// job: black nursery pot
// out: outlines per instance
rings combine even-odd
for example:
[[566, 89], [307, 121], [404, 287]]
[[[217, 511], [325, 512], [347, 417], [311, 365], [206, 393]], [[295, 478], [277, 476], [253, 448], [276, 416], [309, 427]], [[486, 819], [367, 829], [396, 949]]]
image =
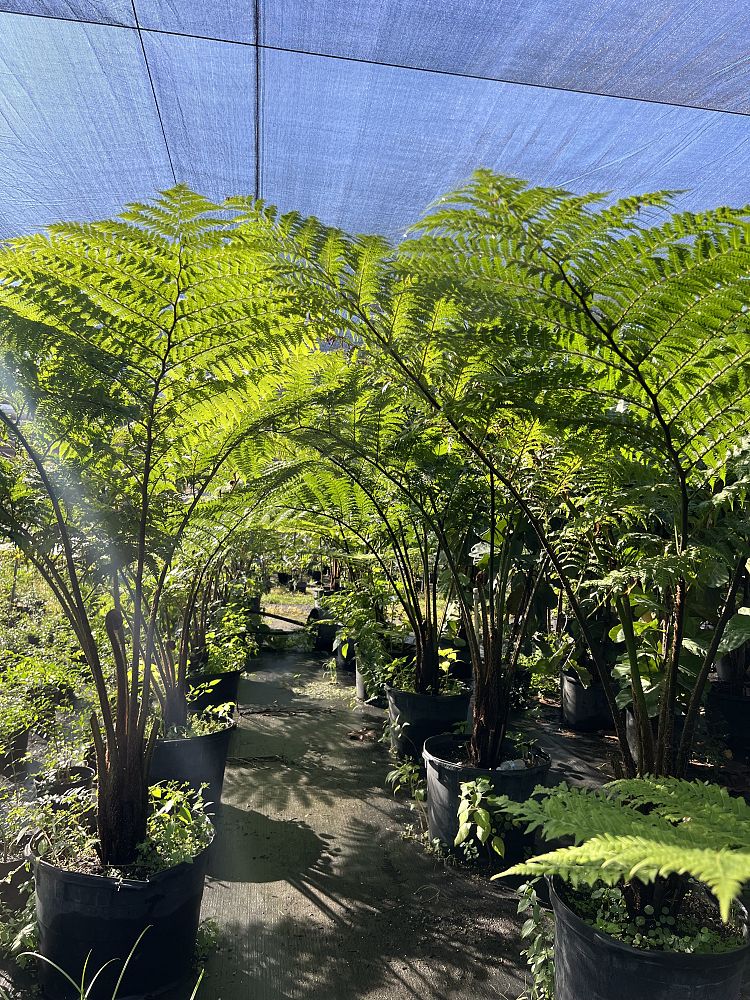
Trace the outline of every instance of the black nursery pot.
[[390, 736], [392, 749], [400, 756], [421, 757], [425, 741], [431, 737], [450, 732], [458, 725], [467, 721], [470, 697], [468, 693], [448, 696], [419, 694], [397, 690], [389, 687], [386, 691], [390, 723]]
[[27, 753], [30, 730], [28, 727], [15, 736], [7, 746], [4, 752], [0, 753], [0, 773], [11, 777], [18, 772]]
[[561, 709], [563, 721], [566, 726], [577, 731], [590, 732], [613, 727], [613, 722], [602, 684], [594, 680], [588, 687], [584, 686], [576, 675], [564, 673], [561, 676]]
[[245, 670], [239, 669], [238, 670], [216, 673], [198, 673], [187, 678], [190, 691], [204, 684], [210, 684], [211, 688], [190, 701], [192, 711], [201, 712], [211, 707], [216, 707], [229, 703], [236, 703], [240, 679]]
[[95, 773], [93, 768], [85, 766], [72, 766], [61, 770], [52, 777], [47, 777], [43, 775], [34, 778], [37, 794], [48, 796], [60, 796], [70, 791], [88, 789], [92, 788]]
[[[145, 882], [65, 871], [38, 859], [34, 862], [39, 953], [62, 968], [78, 983], [88, 954], [87, 985], [99, 968], [112, 959], [116, 959], [96, 981], [89, 1000], [110, 1000], [123, 963], [141, 933], [148, 928], [129, 964], [117, 996], [119, 1000], [139, 1000], [158, 996], [184, 983], [191, 974], [203, 892], [207, 855], [207, 848], [191, 863], [184, 863], [157, 874]], [[75, 1000], [78, 995], [61, 975], [46, 962], [38, 962], [38, 974], [44, 995], [52, 1000]]]
[[314, 648], [319, 651], [332, 653], [337, 631], [337, 625], [333, 622], [323, 620], [318, 623], [316, 629], [314, 643]]
[[336, 623], [325, 617], [325, 612], [320, 607], [314, 607], [310, 612], [307, 619], [307, 627], [314, 626], [314, 650], [332, 653], [338, 627]]
[[208, 786], [204, 793], [204, 799], [208, 806], [207, 812], [216, 813], [220, 802], [229, 743], [235, 723], [223, 729], [206, 735], [180, 739], [158, 740], [152, 758], [149, 779], [151, 784], [164, 781], [174, 781], [188, 784], [197, 790], [204, 784]]
[[356, 668], [356, 651], [354, 642], [349, 641], [345, 644], [347, 647], [346, 656], [342, 651], [342, 646], [338, 646], [335, 651], [335, 659], [337, 672], [353, 673]]
[[750, 750], [750, 698], [744, 695], [732, 694], [728, 689], [718, 685], [713, 685], [710, 691], [708, 699], [708, 707], [710, 712], [721, 717], [727, 727], [729, 747], [736, 753], [747, 754]]
[[[423, 757], [426, 766], [428, 826], [430, 841], [437, 840], [452, 849], [459, 827], [457, 814], [461, 795], [461, 784], [483, 778], [491, 780], [493, 794], [506, 795], [514, 801], [526, 801], [537, 785], [543, 784], [551, 765], [549, 755], [538, 750], [539, 763], [521, 770], [499, 771], [473, 767], [458, 762], [463, 756], [468, 740], [466, 736], [440, 735], [428, 739], [424, 746]], [[534, 840], [521, 831], [513, 829], [504, 835], [506, 860], [510, 863], [521, 857], [525, 846]]]
[[278, 572], [277, 575], [278, 583], [282, 586], [288, 585], [291, 579], [291, 574], [284, 572]]
[[[626, 736], [629, 748], [634, 761], [640, 766], [637, 729], [634, 714], [629, 706], [626, 710]], [[675, 759], [679, 749], [679, 743], [684, 729], [685, 717], [681, 715], [675, 715], [673, 722], [673, 742], [672, 755]], [[655, 736], [657, 735], [658, 720], [654, 718], [651, 721], [652, 730]]]
[[684, 1000], [739, 1000], [750, 944], [728, 952], [717, 954], [685, 954], [635, 949], [594, 928], [577, 915], [564, 901], [564, 887], [556, 880], [550, 883], [550, 896], [555, 917], [554, 956], [556, 1000]]

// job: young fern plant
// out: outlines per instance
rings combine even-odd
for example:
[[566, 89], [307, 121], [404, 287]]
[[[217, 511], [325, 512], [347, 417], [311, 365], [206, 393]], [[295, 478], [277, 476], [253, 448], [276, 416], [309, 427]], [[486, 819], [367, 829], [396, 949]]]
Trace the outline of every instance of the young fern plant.
[[691, 879], [701, 883], [715, 896], [723, 920], [728, 922], [732, 905], [750, 878], [750, 806], [741, 798], [732, 796], [720, 786], [665, 777], [617, 780], [599, 789], [569, 787], [537, 788], [531, 798], [519, 804], [504, 797], [496, 804], [517, 822], [524, 824], [529, 832], [539, 830], [546, 839], [571, 838], [574, 844], [538, 855], [505, 871], [502, 875], [556, 876], [575, 887], [593, 888], [597, 883], [621, 886], [632, 917], [667, 908], [674, 917], [679, 915]]

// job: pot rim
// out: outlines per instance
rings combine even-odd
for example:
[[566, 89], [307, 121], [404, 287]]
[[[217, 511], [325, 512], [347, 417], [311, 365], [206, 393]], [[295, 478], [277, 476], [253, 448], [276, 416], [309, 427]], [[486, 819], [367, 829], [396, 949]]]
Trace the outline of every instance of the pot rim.
[[28, 859], [22, 856], [18, 857], [15, 857], [4, 860], [0, 859], [0, 872], [6, 869], [6, 874], [1, 877], [5, 878], [8, 874], [12, 874], [27, 864]]
[[[95, 777], [96, 773], [95, 769], [87, 765], [71, 765], [68, 767], [63, 767], [56, 769], [52, 772], [42, 772], [33, 776], [33, 781], [36, 787], [49, 787], [57, 782], [57, 775], [67, 773], [69, 780], [76, 782]], [[45, 774], [53, 774], [53, 777], [45, 781]], [[58, 779], [64, 782], [65, 778]]]
[[236, 675], [240, 678], [246, 671], [246, 666], [224, 671], [197, 671], [193, 673], [188, 673], [187, 678], [188, 683], [194, 683], [199, 680], [208, 680]]
[[429, 749], [429, 744], [438, 740], [450, 740], [455, 744], [465, 744], [469, 742], [470, 736], [446, 733], [429, 737], [425, 742], [422, 755], [425, 761], [429, 760], [434, 761], [444, 767], [459, 771], [463, 770], [480, 772], [491, 776], [498, 775], [527, 774], [551, 767], [551, 756], [538, 744], [534, 744], [535, 750], [541, 759], [538, 763], [528, 767], [523, 771], [502, 771], [497, 768], [493, 769], [483, 768], [467, 764], [460, 764], [454, 761], [450, 761], [438, 756]]
[[641, 949], [633, 947], [594, 927], [577, 914], [557, 892], [557, 886], [566, 883], [558, 876], [546, 876], [554, 912], [557, 917], [557, 904], [564, 913], [566, 919], [573, 923], [575, 930], [595, 939], [599, 939], [609, 947], [618, 950], [631, 957], [646, 957], [652, 961], [658, 961], [660, 956], [683, 963], [688, 967], [714, 962], [718, 964], [727, 959], [750, 951], [750, 921], [745, 906], [738, 900], [744, 920], [745, 943], [739, 947], [718, 953], [687, 953], [654, 949]]
[[436, 695], [406, 691], [402, 689], [396, 688], [389, 685], [384, 685], [387, 694], [405, 695], [409, 697], [429, 699], [439, 699], [445, 701], [456, 700], [454, 701], [470, 699], [470, 692], [468, 691], [462, 693], [449, 695], [439, 694]]
[[34, 855], [30, 844], [26, 849], [26, 858], [34, 866], [35, 875], [38, 868], [42, 868], [54, 872], [68, 880], [78, 884], [110, 884], [117, 888], [143, 890], [169, 878], [173, 875], [191, 870], [196, 863], [204, 860], [215, 839], [216, 833], [212, 823], [212, 832], [211, 841], [190, 861], [181, 862], [168, 868], [162, 869], [145, 879], [126, 878], [117, 876], [81, 872], [61, 867], [61, 866]]
[[168, 739], [159, 738], [156, 745], [172, 745], [190, 742], [192, 741], [216, 739], [237, 728], [238, 722], [233, 719], [227, 725], [220, 729], [213, 732], [186, 737], [179, 737]]

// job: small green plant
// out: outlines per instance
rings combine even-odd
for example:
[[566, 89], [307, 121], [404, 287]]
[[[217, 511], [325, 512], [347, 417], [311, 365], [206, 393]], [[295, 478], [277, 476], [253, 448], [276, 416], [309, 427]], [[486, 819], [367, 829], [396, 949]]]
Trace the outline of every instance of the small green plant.
[[458, 811], [459, 829], [454, 841], [454, 846], [461, 846], [468, 860], [477, 860], [479, 851], [477, 844], [488, 847], [502, 858], [505, 854], [505, 845], [503, 834], [511, 823], [500, 807], [502, 803], [498, 796], [492, 794], [492, 784], [488, 778], [480, 778], [473, 781], [461, 783], [461, 795]]
[[4, 755], [10, 753], [16, 740], [32, 727], [38, 717], [39, 711], [39, 706], [34, 704], [22, 690], [6, 688], [0, 691], [0, 762]]
[[236, 704], [231, 702], [227, 702], [217, 706], [209, 706], [199, 713], [194, 713], [188, 716], [187, 724], [183, 726], [171, 726], [165, 731], [164, 739], [182, 739], [206, 735], [220, 731], [232, 725]]
[[573, 846], [562, 847], [511, 867], [503, 875], [556, 876], [569, 886], [565, 899], [590, 923], [637, 947], [693, 950], [707, 943], [701, 927], [712, 927], [717, 936], [735, 947], [743, 929], [734, 905], [745, 883], [750, 880], [750, 805], [718, 786], [665, 777], [619, 780], [596, 790], [561, 786], [550, 789], [539, 786], [525, 802], [513, 802], [502, 796], [499, 804], [511, 817], [531, 830], [539, 829], [547, 839], [570, 838]]
[[[24, 955], [42, 961], [56, 970], [76, 992], [77, 1000], [89, 1000], [97, 981], [102, 973], [111, 965], [116, 963], [118, 959], [112, 959], [104, 964], [93, 974], [88, 982], [88, 963], [91, 956], [90, 952], [81, 974], [81, 979], [78, 983], [61, 967], [44, 956], [36, 952], [25, 952]], [[151, 927], [146, 927], [140, 934], [123, 964], [111, 996], [111, 1000], [117, 1000], [118, 994], [128, 967], [141, 941]], [[203, 975], [202, 971], [190, 995], [189, 1000], [195, 1000]], [[1, 1000], [11, 1000], [5, 993], [0, 992]]]
[[413, 800], [420, 801], [426, 801], [426, 785], [422, 770], [419, 765], [411, 761], [404, 761], [389, 771], [386, 777], [386, 781], [392, 788], [395, 795], [405, 788]]
[[95, 795], [93, 791], [76, 789], [56, 799], [41, 798], [28, 806], [26, 815], [27, 825], [23, 833], [30, 842], [36, 855], [62, 868], [69, 867], [71, 862], [98, 865], [98, 845], [93, 820], [95, 813]]
[[651, 904], [645, 904], [642, 913], [633, 915], [628, 907], [628, 901], [620, 886], [596, 885], [584, 898], [574, 892], [570, 897], [578, 903], [578, 908], [596, 928], [632, 947], [684, 953], [719, 953], [739, 947], [743, 943], [744, 937], [741, 925], [737, 924], [733, 929], [736, 933], [727, 934], [705, 924], [703, 918], [697, 919], [683, 912], [675, 916], [670, 906], [655, 907]]
[[21, 964], [26, 964], [21, 957], [23, 952], [35, 948], [37, 937], [36, 908], [34, 895], [31, 884], [31, 876], [29, 872], [29, 888], [24, 906], [18, 910], [7, 908], [0, 903], [0, 956], [12, 957], [21, 960]]
[[356, 585], [325, 597], [321, 603], [329, 618], [337, 622], [339, 626], [334, 647], [346, 658], [356, 643], [358, 667], [363, 675], [368, 696], [376, 695], [382, 688], [384, 681], [383, 671], [388, 660], [386, 641], [392, 631], [386, 622], [384, 609], [390, 592], [380, 584], [359, 580]]
[[189, 862], [210, 844], [215, 831], [205, 810], [202, 793], [176, 783], [170, 782], [150, 786], [151, 808], [147, 823], [147, 839], [139, 848], [138, 861], [146, 868], [153, 871]]
[[209, 918], [201, 921], [198, 930], [195, 951], [195, 961], [197, 966], [202, 966], [216, 950], [221, 939], [221, 930], [218, 923], [214, 920]]
[[422, 768], [416, 763], [408, 760], [400, 762], [389, 771], [386, 777], [386, 783], [392, 787], [394, 795], [405, 790], [409, 796], [409, 807], [416, 818], [416, 822], [421, 833], [415, 833], [414, 824], [410, 824], [406, 835], [411, 839], [420, 839], [426, 835], [427, 824], [426, 809], [425, 805], [427, 793], [426, 782]]
[[207, 658], [206, 670], [211, 673], [222, 673], [244, 668], [249, 658], [257, 653], [258, 647], [252, 625], [251, 614], [241, 601], [232, 601], [219, 608], [215, 614], [214, 625], [205, 635]]
[[[210, 844], [214, 835], [214, 828], [206, 812], [202, 793], [177, 783], [170, 782], [152, 785], [149, 789], [149, 802], [146, 837], [139, 845], [134, 863], [127, 868], [106, 868], [106, 874], [143, 878], [185, 862], [189, 862]], [[94, 823], [94, 792], [77, 789], [54, 799], [40, 799], [28, 806], [26, 833], [31, 840], [36, 854], [59, 867], [70, 870], [98, 871], [102, 869]]]
[[552, 916], [543, 909], [539, 902], [535, 887], [536, 879], [519, 886], [518, 914], [525, 917], [521, 930], [521, 936], [525, 943], [521, 953], [526, 960], [532, 981], [531, 989], [527, 996], [527, 1000], [554, 1000], [555, 993], [554, 982], [554, 930]]

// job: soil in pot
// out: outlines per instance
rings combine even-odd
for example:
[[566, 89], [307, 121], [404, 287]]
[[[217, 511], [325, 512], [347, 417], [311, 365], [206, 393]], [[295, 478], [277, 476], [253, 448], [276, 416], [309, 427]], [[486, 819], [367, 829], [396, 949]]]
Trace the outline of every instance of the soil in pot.
[[[158, 873], [145, 882], [62, 870], [42, 860], [34, 861], [39, 937], [38, 952], [65, 970], [78, 982], [90, 951], [88, 983], [94, 973], [112, 958], [116, 960], [98, 979], [89, 1000], [110, 1000], [124, 961], [144, 928], [149, 927], [129, 964], [118, 994], [118, 1000], [138, 1000], [159, 995], [182, 984], [191, 975], [208, 852], [207, 848], [191, 863], [185, 863]], [[45, 962], [39, 962], [38, 971], [43, 993], [52, 1000], [75, 1000], [78, 996], [58, 972]]]
[[[514, 801], [525, 801], [537, 785], [543, 784], [551, 766], [549, 755], [540, 750], [536, 750], [535, 763], [531, 766], [497, 769], [491, 770], [473, 767], [466, 762], [467, 736], [439, 735], [427, 740], [422, 754], [426, 766], [428, 827], [430, 841], [437, 840], [446, 847], [452, 848], [459, 828], [458, 809], [461, 796], [461, 784], [483, 778], [489, 779], [495, 794], [506, 795]], [[533, 838], [514, 828], [504, 834], [506, 864], [511, 864], [523, 857], [527, 848], [533, 845]]]
[[555, 939], [554, 952], [556, 1000], [685, 1000], [739, 1000], [744, 970], [750, 950], [749, 944], [720, 953], [679, 953], [634, 948], [595, 928], [576, 913], [569, 901], [565, 886], [556, 880], [550, 885], [550, 894], [555, 920]]
[[398, 755], [420, 759], [425, 741], [431, 737], [450, 732], [457, 726], [467, 721], [470, 697], [468, 693], [453, 695], [429, 695], [407, 692], [392, 688], [386, 688], [389, 714], [391, 747]]
[[576, 731], [590, 732], [613, 728], [613, 722], [602, 684], [595, 680], [587, 687], [583, 685], [576, 674], [562, 673], [561, 678], [561, 712], [564, 725]]
[[196, 790], [205, 784], [204, 800], [207, 804], [207, 812], [215, 814], [220, 803], [229, 743], [235, 723], [222, 729], [205, 735], [173, 739], [159, 740], [154, 749], [149, 778], [150, 782], [173, 781], [186, 783]]
[[188, 679], [189, 690], [192, 692], [199, 688], [202, 688], [190, 702], [191, 710], [197, 713], [202, 712], [209, 708], [237, 702], [239, 682], [244, 670], [238, 669], [233, 671], [214, 673], [205, 672], [191, 675]]
[[27, 727], [10, 740], [3, 751], [0, 755], [0, 772], [5, 775], [11, 777], [23, 769], [25, 759], [28, 749], [28, 745], [30, 732], [30, 728]]

